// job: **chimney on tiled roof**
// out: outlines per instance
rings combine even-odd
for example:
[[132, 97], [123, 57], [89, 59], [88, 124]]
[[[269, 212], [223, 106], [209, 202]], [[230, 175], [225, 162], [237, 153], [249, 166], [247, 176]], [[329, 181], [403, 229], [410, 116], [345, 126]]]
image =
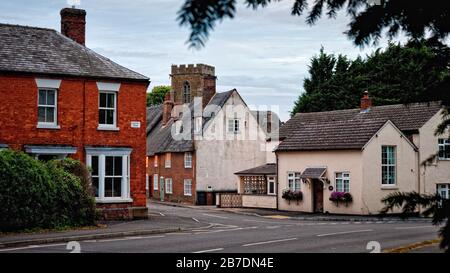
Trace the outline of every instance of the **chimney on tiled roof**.
[[367, 112], [372, 106], [372, 100], [369, 96], [369, 92], [367, 90], [363, 92], [363, 97], [361, 98], [360, 105], [361, 112]]
[[60, 11], [61, 19], [61, 33], [67, 37], [84, 46], [85, 44], [85, 35], [86, 15], [86, 11], [82, 9], [70, 8], [65, 8]]
[[171, 117], [173, 106], [174, 108], [174, 102], [171, 95], [172, 92], [167, 92], [164, 99], [163, 106], [163, 112], [162, 125], [165, 126], [169, 121]]

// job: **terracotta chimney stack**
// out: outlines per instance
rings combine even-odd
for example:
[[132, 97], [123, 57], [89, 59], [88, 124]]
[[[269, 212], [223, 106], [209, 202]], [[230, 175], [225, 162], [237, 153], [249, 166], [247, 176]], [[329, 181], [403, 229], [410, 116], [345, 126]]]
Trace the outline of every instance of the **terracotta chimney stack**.
[[174, 106], [174, 103], [172, 99], [171, 92], [167, 92], [169, 93], [166, 93], [163, 104], [163, 114], [162, 125], [165, 126], [169, 121], [171, 117], [172, 110]]
[[81, 9], [71, 8], [65, 8], [60, 11], [61, 19], [61, 33], [67, 37], [84, 46], [85, 44], [85, 35], [86, 15], [86, 11]]
[[369, 98], [369, 93], [366, 89], [366, 91], [364, 91], [363, 96], [361, 99], [360, 104], [360, 108], [362, 112], [365, 111], [369, 110], [372, 106], [372, 101], [370, 97]]

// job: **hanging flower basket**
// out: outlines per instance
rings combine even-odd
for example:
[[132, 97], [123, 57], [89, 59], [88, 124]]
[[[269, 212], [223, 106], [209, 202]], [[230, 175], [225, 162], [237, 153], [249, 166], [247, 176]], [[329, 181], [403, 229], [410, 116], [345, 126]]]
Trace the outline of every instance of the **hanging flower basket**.
[[282, 196], [283, 199], [288, 200], [288, 201], [290, 205], [290, 201], [293, 200], [297, 201], [297, 205], [303, 198], [303, 195], [301, 191], [293, 191], [289, 189], [287, 189], [283, 191]]
[[333, 192], [332, 192], [330, 197], [329, 200], [335, 202], [336, 202], [336, 206], [338, 206], [339, 202], [345, 202], [346, 206], [351, 202], [353, 201], [353, 199], [352, 195], [348, 192], [339, 192], [335, 191]]

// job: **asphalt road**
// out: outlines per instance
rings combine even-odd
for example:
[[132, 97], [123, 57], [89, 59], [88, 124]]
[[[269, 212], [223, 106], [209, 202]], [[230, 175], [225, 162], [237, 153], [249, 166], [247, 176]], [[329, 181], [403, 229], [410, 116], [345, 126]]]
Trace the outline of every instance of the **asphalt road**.
[[[159, 217], [178, 216], [184, 218], [188, 217], [203, 224], [204, 228], [198, 228], [184, 232], [87, 241], [80, 241], [80, 252], [137, 252], [154, 253], [158, 252], [207, 253], [229, 252], [233, 253], [302, 252], [334, 253], [339, 252], [370, 252], [374, 249], [370, 245], [379, 246], [381, 251], [422, 241], [436, 239], [438, 228], [423, 222], [383, 221], [361, 222], [339, 221], [335, 222], [323, 221], [308, 221], [293, 219], [281, 219], [238, 214], [227, 212], [197, 208], [188, 208], [174, 207], [156, 204], [152, 204], [150, 209], [156, 222]], [[71, 252], [66, 248], [67, 244], [52, 244], [0, 250], [0, 252]]]

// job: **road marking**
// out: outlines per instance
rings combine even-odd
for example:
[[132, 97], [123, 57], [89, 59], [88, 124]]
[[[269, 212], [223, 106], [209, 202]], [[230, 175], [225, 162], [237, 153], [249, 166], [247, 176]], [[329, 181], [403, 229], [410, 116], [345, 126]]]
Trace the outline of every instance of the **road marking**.
[[269, 229], [273, 229], [281, 227], [279, 226], [267, 226], [266, 228]]
[[203, 213], [203, 215], [211, 217], [214, 217], [224, 219], [228, 219], [228, 217], [215, 215]]
[[412, 226], [408, 227], [397, 227], [393, 229], [400, 230], [414, 229], [429, 228], [434, 228], [434, 226]]
[[201, 253], [212, 252], [224, 250], [223, 248], [218, 248], [214, 249], [204, 250], [193, 252], [194, 253]]
[[264, 218], [279, 219], [289, 219], [292, 217], [281, 215], [267, 215], [262, 217]]
[[192, 218], [195, 222], [199, 222], [200, 221], [195, 218]]
[[162, 216], [164, 216], [166, 215], [160, 212], [158, 213]]
[[197, 232], [195, 233], [196, 235], [201, 234], [217, 233], [220, 232], [232, 231], [241, 230], [254, 229], [258, 228], [257, 226], [253, 226], [251, 227], [244, 227], [229, 229], [214, 230], [210, 231], [201, 232]]
[[259, 242], [246, 244], [242, 245], [244, 247], [254, 246], [257, 245], [268, 244], [281, 242], [297, 240], [297, 238], [289, 238], [285, 239], [275, 240]]
[[56, 246], [60, 246], [67, 245], [66, 243], [62, 243], [60, 244], [56, 244], [38, 245], [33, 245], [21, 247], [13, 248], [4, 249], [0, 249], [0, 252], [13, 251], [17, 250], [21, 250], [37, 248], [44, 248]]
[[190, 235], [193, 233], [183, 232], [174, 232], [170, 233], [165, 233], [165, 235]]
[[370, 229], [366, 229], [368, 230], [362, 230], [348, 231], [332, 233], [324, 234], [315, 235], [318, 237], [322, 237], [335, 235], [339, 235], [355, 233], [368, 232], [374, 231]]

